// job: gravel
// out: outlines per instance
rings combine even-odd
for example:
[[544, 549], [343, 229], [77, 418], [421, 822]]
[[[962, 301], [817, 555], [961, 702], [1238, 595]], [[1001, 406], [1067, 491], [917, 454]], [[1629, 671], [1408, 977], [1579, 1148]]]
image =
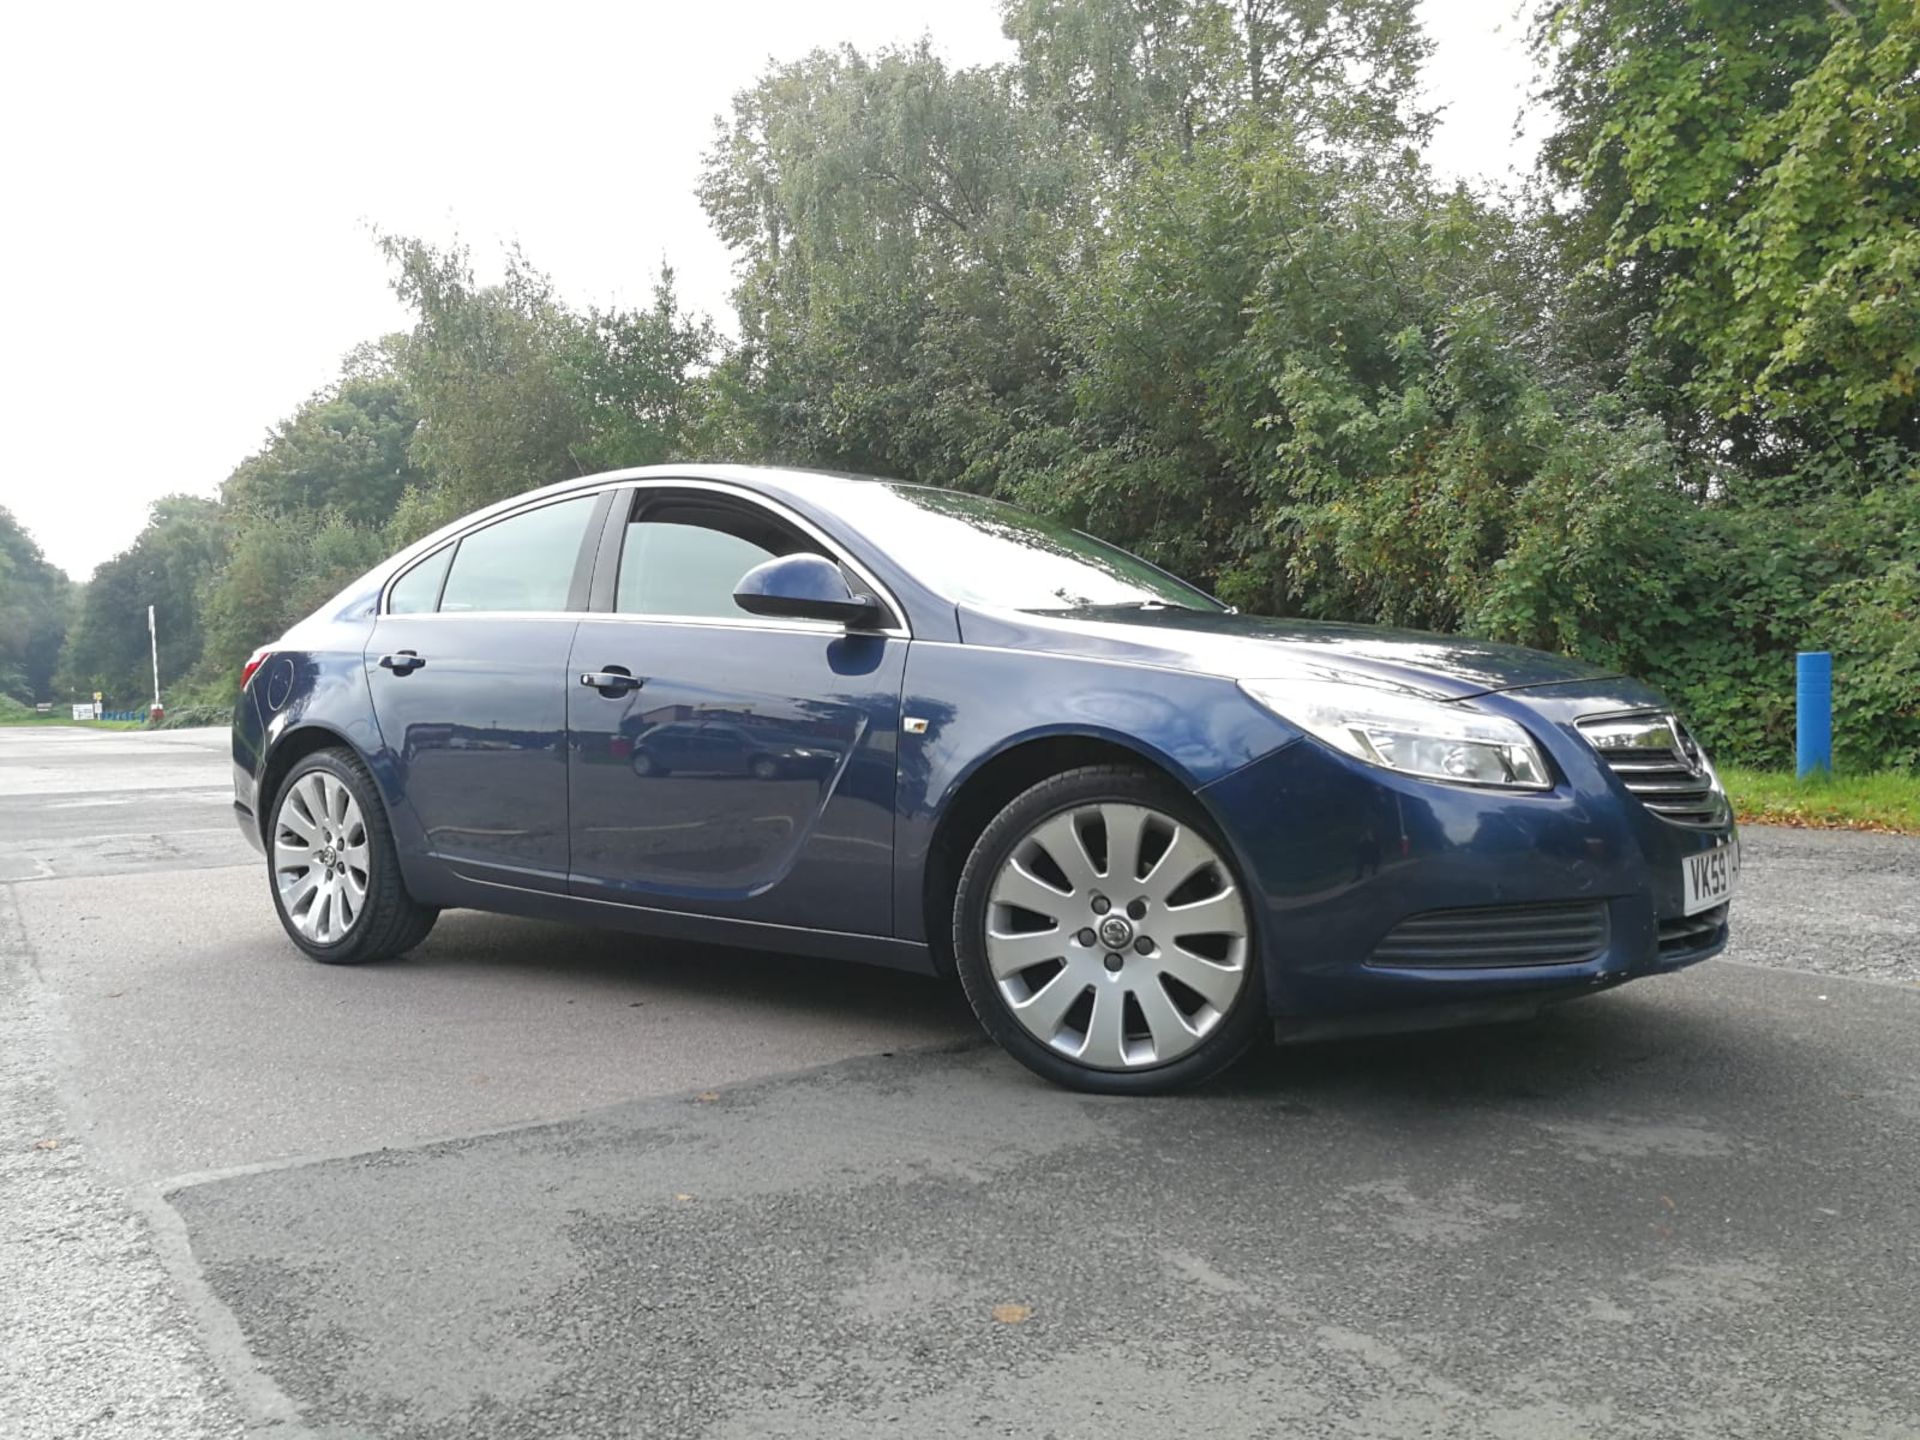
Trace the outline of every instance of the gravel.
[[1744, 886], [1734, 899], [1731, 960], [1828, 974], [1920, 985], [1920, 839], [1864, 833], [1749, 827], [1741, 832]]

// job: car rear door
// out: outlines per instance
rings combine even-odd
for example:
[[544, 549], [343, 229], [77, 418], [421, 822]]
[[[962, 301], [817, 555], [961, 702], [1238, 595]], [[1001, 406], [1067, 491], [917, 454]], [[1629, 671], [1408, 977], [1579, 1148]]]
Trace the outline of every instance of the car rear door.
[[868, 935], [892, 934], [891, 878], [896, 744], [907, 639], [898, 619], [862, 634], [826, 623], [752, 617], [732, 602], [733, 587], [748, 569], [774, 556], [807, 549], [847, 563], [797, 516], [724, 487], [638, 486], [608, 518], [591, 613], [581, 619], [573, 643], [568, 712], [573, 757], [569, 775], [573, 893], [604, 901]]
[[566, 710], [569, 649], [586, 600], [592, 555], [610, 493], [547, 501], [478, 527], [417, 562], [392, 582], [364, 655], [367, 678], [380, 731], [405, 799], [425, 834], [429, 855], [466, 879], [564, 892], [568, 865]]

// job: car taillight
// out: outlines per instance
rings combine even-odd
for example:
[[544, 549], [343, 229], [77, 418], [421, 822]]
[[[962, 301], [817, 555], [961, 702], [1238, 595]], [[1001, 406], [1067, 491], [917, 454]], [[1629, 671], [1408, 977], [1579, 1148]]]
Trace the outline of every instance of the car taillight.
[[244, 693], [253, 675], [272, 653], [271, 647], [263, 647], [253, 652], [244, 664], [240, 678], [240, 691]]

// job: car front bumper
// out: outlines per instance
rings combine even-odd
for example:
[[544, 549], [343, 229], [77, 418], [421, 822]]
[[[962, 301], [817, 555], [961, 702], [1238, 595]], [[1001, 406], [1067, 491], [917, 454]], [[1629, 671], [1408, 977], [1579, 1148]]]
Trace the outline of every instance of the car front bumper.
[[[1579, 716], [1663, 703], [1655, 693], [1629, 681], [1483, 697], [1475, 703], [1520, 719], [1548, 751], [1558, 776], [1550, 792], [1507, 792], [1421, 780], [1360, 763], [1308, 738], [1289, 745], [1206, 787], [1200, 794], [1233, 848], [1252, 890], [1270, 1009], [1282, 1034], [1403, 1029], [1504, 1018], [1640, 977], [1677, 970], [1721, 952], [1728, 939], [1727, 909], [1684, 917], [1682, 862], [1733, 837], [1733, 825], [1700, 829], [1659, 819], [1628, 791], [1573, 727]], [[1476, 910], [1522, 927], [1534, 915], [1564, 935], [1570, 914], [1585, 917], [1592, 940], [1574, 958], [1516, 963], [1490, 944], [1486, 964], [1458, 954], [1442, 963], [1404, 963], [1405, 945], [1382, 947], [1410, 919]]]

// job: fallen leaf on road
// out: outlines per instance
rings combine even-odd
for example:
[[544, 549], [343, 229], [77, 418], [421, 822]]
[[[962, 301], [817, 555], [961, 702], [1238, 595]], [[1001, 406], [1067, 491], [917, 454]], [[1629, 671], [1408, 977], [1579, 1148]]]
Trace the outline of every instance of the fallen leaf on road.
[[697, 1103], [703, 1103], [703, 1104], [716, 1102], [720, 1097], [718, 1092], [712, 1091], [707, 1091], [696, 1095], [695, 1099]]
[[60, 1147], [61, 1141], [56, 1138], [48, 1138], [36, 1141], [33, 1148], [44, 1150], [52, 1150]]
[[689, 1202], [693, 1201], [695, 1197], [691, 1194], [687, 1193], [676, 1193], [674, 1197], [676, 1202]]
[[1002, 1304], [994, 1306], [991, 1312], [992, 1318], [997, 1322], [1005, 1324], [1021, 1324], [1032, 1316], [1032, 1307], [1022, 1304]]

